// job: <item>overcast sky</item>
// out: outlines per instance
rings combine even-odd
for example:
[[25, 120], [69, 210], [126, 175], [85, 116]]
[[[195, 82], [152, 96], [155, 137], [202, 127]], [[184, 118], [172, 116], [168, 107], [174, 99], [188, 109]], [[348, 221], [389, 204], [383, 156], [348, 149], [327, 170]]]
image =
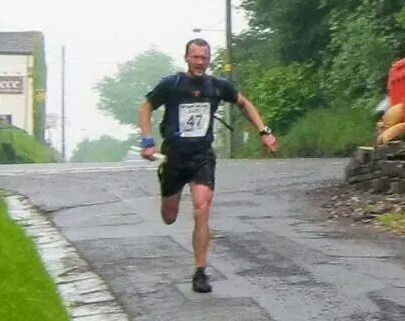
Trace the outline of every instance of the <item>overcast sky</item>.
[[[46, 53], [48, 68], [48, 90], [47, 113], [60, 114], [60, 89], [61, 45], [66, 46], [66, 108], [67, 126], [66, 130], [67, 140], [66, 145], [69, 156], [77, 143], [86, 138], [95, 139], [104, 134], [125, 140], [130, 130], [128, 127], [119, 125], [112, 117], [104, 116], [97, 108], [98, 97], [91, 87], [105, 75], [112, 76], [116, 71], [117, 65], [125, 62], [153, 46], [174, 58], [177, 64], [185, 68], [183, 58], [185, 42], [198, 36], [207, 39], [214, 49], [225, 45], [225, 32], [217, 31], [204, 31], [198, 34], [192, 32], [193, 27], [224, 30], [225, 26], [225, 0], [51, 0], [0, 0], [0, 31], [42, 31], [45, 37]], [[233, 25], [235, 34], [246, 28], [246, 21], [242, 10], [237, 8], [241, 0], [233, 0]], [[52, 136], [54, 143], [60, 145], [60, 134], [56, 132]]]

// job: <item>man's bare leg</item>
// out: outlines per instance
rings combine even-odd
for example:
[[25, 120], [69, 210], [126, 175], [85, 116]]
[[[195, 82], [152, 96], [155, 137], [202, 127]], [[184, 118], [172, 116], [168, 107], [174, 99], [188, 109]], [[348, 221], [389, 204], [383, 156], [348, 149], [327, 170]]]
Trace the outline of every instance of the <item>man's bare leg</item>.
[[164, 222], [169, 225], [174, 223], [176, 220], [178, 215], [180, 199], [181, 199], [181, 195], [182, 191], [179, 191], [179, 192], [175, 194], [168, 197], [162, 197], [161, 204], [161, 215]]
[[207, 265], [207, 261], [209, 241], [209, 226], [208, 224], [211, 204], [213, 196], [213, 192], [210, 187], [199, 184], [191, 183], [190, 185], [193, 198], [194, 208], [194, 216], [195, 224], [193, 234], [193, 243], [195, 259], [197, 268], [193, 278], [193, 291], [200, 293], [208, 293], [212, 291], [212, 288], [208, 281], [208, 277], [205, 273], [205, 268]]
[[213, 197], [213, 192], [211, 188], [205, 185], [190, 183], [190, 186], [192, 194], [194, 207], [194, 216], [195, 224], [193, 234], [193, 245], [196, 264], [197, 267], [205, 268], [207, 265], [207, 261], [209, 242], [209, 217], [211, 205]]

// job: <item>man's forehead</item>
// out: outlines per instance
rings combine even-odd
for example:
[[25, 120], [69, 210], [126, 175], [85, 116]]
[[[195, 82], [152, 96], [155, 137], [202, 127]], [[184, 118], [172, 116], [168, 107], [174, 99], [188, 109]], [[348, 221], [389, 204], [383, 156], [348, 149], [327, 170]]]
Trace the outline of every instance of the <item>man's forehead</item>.
[[209, 46], [205, 45], [200, 45], [193, 43], [190, 45], [189, 52], [189, 53], [193, 52], [194, 53], [200, 53], [200, 54], [204, 53], [208, 54], [210, 53], [209, 48]]

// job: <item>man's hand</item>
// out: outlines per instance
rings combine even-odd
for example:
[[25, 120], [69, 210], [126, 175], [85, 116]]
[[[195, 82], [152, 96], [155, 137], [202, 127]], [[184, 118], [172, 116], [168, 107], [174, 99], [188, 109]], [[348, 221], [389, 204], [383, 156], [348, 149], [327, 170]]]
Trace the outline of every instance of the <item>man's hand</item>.
[[141, 155], [144, 159], [146, 159], [152, 161], [156, 160], [155, 156], [154, 156], [157, 152], [158, 154], [158, 150], [156, 146], [151, 147], [147, 148], [146, 148], [142, 150]]
[[279, 147], [278, 146], [277, 140], [275, 136], [270, 134], [271, 135], [265, 135], [261, 136], [261, 139], [262, 143], [266, 148], [269, 152], [274, 153], [278, 150]]

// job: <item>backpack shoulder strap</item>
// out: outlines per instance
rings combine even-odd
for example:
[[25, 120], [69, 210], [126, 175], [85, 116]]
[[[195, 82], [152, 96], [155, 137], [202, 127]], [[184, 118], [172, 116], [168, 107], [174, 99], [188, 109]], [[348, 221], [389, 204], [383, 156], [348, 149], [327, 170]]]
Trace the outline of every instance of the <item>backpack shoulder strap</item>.
[[206, 79], [205, 86], [205, 90], [210, 97], [215, 97], [219, 96], [219, 93], [217, 85], [215, 79], [216, 81], [215, 77], [208, 75]]
[[182, 75], [182, 73], [180, 72], [178, 73], [173, 76], [172, 91], [176, 91], [178, 89], [179, 85]]

